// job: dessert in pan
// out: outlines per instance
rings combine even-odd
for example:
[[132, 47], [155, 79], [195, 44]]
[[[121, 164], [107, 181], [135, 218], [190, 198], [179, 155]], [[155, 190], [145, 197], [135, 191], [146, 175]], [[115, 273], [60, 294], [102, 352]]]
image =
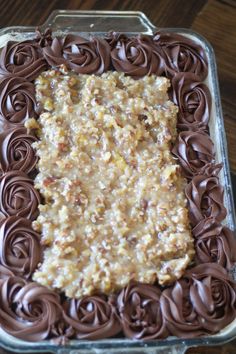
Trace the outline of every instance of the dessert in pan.
[[215, 334], [235, 319], [236, 299], [236, 287], [230, 271], [236, 258], [234, 233], [222, 224], [227, 212], [223, 203], [223, 189], [219, 182], [220, 165], [215, 162], [214, 145], [210, 137], [208, 125], [211, 108], [211, 94], [205, 82], [208, 74], [207, 58], [202, 48], [190, 39], [173, 33], [159, 32], [152, 36], [142, 35], [130, 38], [120, 33], [110, 33], [105, 36], [86, 39], [74, 34], [53, 38], [49, 29], [44, 34], [36, 30], [35, 39], [19, 42], [9, 41], [1, 51], [0, 64], [0, 169], [0, 323], [3, 330], [18, 338], [29, 341], [53, 339], [60, 344], [71, 338], [96, 340], [111, 337], [125, 337], [143, 340], [164, 338], [171, 336], [186, 338]]

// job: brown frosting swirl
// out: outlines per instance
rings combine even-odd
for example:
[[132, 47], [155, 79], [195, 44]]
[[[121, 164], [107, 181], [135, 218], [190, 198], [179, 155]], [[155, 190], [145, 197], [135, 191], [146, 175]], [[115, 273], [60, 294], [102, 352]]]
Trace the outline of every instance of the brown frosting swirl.
[[27, 133], [27, 129], [23, 128], [15, 128], [10, 130], [5, 130], [0, 136], [0, 168], [2, 172], [6, 172], [12, 170], [21, 170], [27, 174], [34, 170], [37, 163], [38, 159], [32, 146], [33, 143], [37, 141], [35, 136]]
[[186, 279], [183, 279], [176, 281], [174, 285], [163, 290], [160, 300], [161, 307], [164, 318], [165, 324], [168, 329], [170, 334], [178, 337], [182, 337], [189, 338], [204, 335], [205, 333], [202, 327], [197, 314], [191, 302], [189, 297], [190, 287], [190, 282]]
[[209, 135], [209, 129], [208, 125], [204, 125], [204, 124], [200, 122], [186, 123], [182, 123], [177, 121], [177, 128], [178, 132], [185, 131], [191, 131], [196, 132], [200, 131], [205, 133]]
[[192, 232], [195, 238], [195, 243], [196, 259], [197, 263], [217, 263], [226, 269], [230, 270], [236, 260], [236, 256], [234, 251], [236, 248], [236, 239], [234, 236], [232, 231], [227, 227], [223, 226], [217, 222], [214, 218], [208, 218], [201, 221], [193, 228]]
[[195, 73], [202, 81], [206, 78], [208, 71], [207, 59], [204, 51], [202, 47], [198, 45], [192, 40], [180, 35], [172, 33], [157, 32], [154, 36], [153, 39], [157, 46], [161, 48], [165, 62], [165, 72], [168, 77], [173, 77], [175, 73], [182, 72], [188, 72]]
[[31, 118], [36, 116], [36, 108], [35, 89], [34, 85], [23, 78], [17, 77], [9, 77], [0, 81], [0, 120], [7, 123], [16, 124], [23, 124], [27, 118]]
[[120, 32], [110, 31], [104, 38], [108, 43], [112, 50], [113, 49], [114, 49], [115, 46], [116, 48], [117, 42], [124, 40], [125, 41], [129, 38], [126, 35]]
[[43, 47], [43, 54], [45, 58], [49, 65], [54, 66], [59, 66], [63, 64], [67, 67], [73, 70], [77, 73], [84, 74], [101, 74], [109, 69], [110, 61], [110, 49], [109, 45], [105, 40], [101, 38], [93, 37], [88, 40], [76, 35], [68, 35], [63, 38], [57, 37], [53, 39], [51, 46]]
[[14, 274], [7, 268], [0, 264], [0, 283], [4, 280], [12, 276], [14, 276]]
[[101, 296], [86, 296], [78, 300], [72, 299], [64, 304], [64, 309], [63, 316], [67, 324], [69, 324], [75, 331], [76, 338], [81, 339], [91, 339], [93, 340], [111, 337], [116, 335], [121, 331], [121, 327], [114, 303], [114, 300], [112, 296], [107, 300], [105, 296], [101, 295]]
[[179, 109], [178, 118], [178, 124], [184, 125], [193, 124], [197, 124], [201, 127], [207, 125], [210, 117], [211, 101], [211, 97], [210, 92], [207, 86], [200, 81], [198, 76], [192, 73], [176, 73], [172, 79], [172, 91], [171, 98], [173, 102], [177, 105]]
[[226, 209], [223, 204], [223, 187], [219, 183], [218, 177], [210, 177], [202, 175], [198, 175], [193, 177], [192, 181], [186, 186], [185, 193], [188, 201], [190, 221], [193, 227], [197, 225], [200, 221], [208, 217], [213, 217], [219, 222], [225, 218], [227, 213]]
[[205, 133], [200, 131], [198, 132], [184, 131], [179, 133], [174, 146], [172, 150], [173, 155], [177, 157], [180, 165], [181, 165], [185, 177], [190, 178], [201, 170], [205, 166], [209, 163], [213, 161], [214, 157], [214, 145], [212, 141], [209, 136]]
[[43, 340], [49, 337], [51, 333], [51, 330], [55, 322], [58, 321], [61, 314], [61, 308], [59, 295], [43, 286], [33, 282], [28, 283], [26, 280], [18, 277], [11, 277], [0, 283], [0, 321], [3, 329], [10, 334], [18, 338], [30, 341], [38, 341]]
[[221, 163], [217, 164], [213, 163], [207, 163], [207, 164], [197, 171], [197, 174], [201, 175], [210, 176], [208, 177], [214, 176], [218, 176], [223, 166], [223, 164]]
[[115, 69], [120, 72], [120, 71], [125, 73], [135, 78], [138, 78], [147, 75], [155, 74], [158, 75], [162, 75], [164, 68], [164, 63], [160, 52], [157, 47], [154, 47], [152, 39], [148, 36], [142, 35], [136, 36], [138, 37], [128, 38], [120, 37], [115, 46], [111, 52], [111, 57], [112, 63]]
[[38, 214], [38, 205], [40, 202], [40, 195], [35, 189], [33, 185], [33, 180], [29, 179], [26, 174], [20, 171], [11, 171], [2, 175], [0, 179], [0, 213], [6, 217], [11, 216], [20, 216], [32, 220], [36, 218]]
[[51, 331], [52, 333], [52, 337], [51, 342], [52, 340], [53, 344], [60, 345], [65, 345], [68, 343], [69, 339], [73, 337], [75, 333], [74, 329], [68, 324], [66, 322], [63, 318], [60, 318], [53, 326]]
[[41, 48], [37, 42], [33, 40], [28, 40], [20, 42], [8, 41], [7, 45], [2, 49], [0, 56], [0, 78], [7, 76], [22, 77], [31, 81], [35, 79], [41, 72], [47, 69], [47, 64], [43, 57]]
[[130, 338], [147, 340], [149, 339], [164, 338], [169, 335], [163, 320], [163, 314], [161, 310], [160, 301], [161, 291], [157, 287], [147, 284], [130, 282], [128, 286], [123, 289], [119, 295], [117, 301], [117, 307], [120, 315], [121, 321], [125, 335]]
[[3, 220], [0, 226], [0, 264], [11, 271], [16, 275], [26, 277], [24, 278], [29, 278], [32, 274], [36, 268], [41, 259], [41, 254], [40, 235], [32, 229], [31, 223], [29, 220], [13, 216]]
[[53, 39], [52, 38], [52, 30], [49, 28], [48, 28], [43, 32], [41, 29], [37, 27], [35, 32], [36, 36], [35, 38], [35, 42], [39, 44], [40, 47], [44, 47], [52, 45], [51, 44]]
[[190, 279], [191, 284], [190, 289], [190, 300], [197, 314], [198, 314], [201, 325], [207, 332], [216, 333], [235, 319], [236, 313], [236, 284], [229, 276], [226, 270], [218, 264], [214, 263], [203, 263], [189, 270], [186, 274], [186, 278]]

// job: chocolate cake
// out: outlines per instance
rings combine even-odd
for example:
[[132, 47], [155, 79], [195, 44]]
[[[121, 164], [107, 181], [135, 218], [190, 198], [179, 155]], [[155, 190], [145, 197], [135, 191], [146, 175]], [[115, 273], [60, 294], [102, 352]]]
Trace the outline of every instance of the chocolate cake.
[[[223, 200], [223, 189], [219, 181], [219, 173], [222, 166], [215, 161], [214, 145], [210, 137], [208, 126], [211, 108], [211, 95], [204, 81], [208, 74], [207, 57], [202, 48], [192, 40], [173, 33], [159, 32], [152, 36], [142, 35], [130, 38], [121, 33], [110, 33], [102, 38], [94, 37], [87, 39], [72, 34], [53, 38], [48, 29], [44, 34], [37, 31], [34, 39], [21, 42], [9, 41], [1, 51], [0, 60], [0, 237], [0, 324], [2, 329], [15, 337], [29, 341], [52, 339], [57, 343], [64, 343], [71, 338], [96, 340], [104, 338], [121, 336], [141, 340], [165, 338], [171, 336], [186, 338], [215, 334], [233, 321], [236, 313], [236, 286], [230, 271], [236, 259], [235, 239], [232, 231], [221, 223], [227, 215]], [[178, 133], [171, 152], [181, 167], [182, 175], [187, 181], [185, 193], [188, 202], [189, 218], [194, 241], [195, 255], [182, 277], [171, 284], [147, 284], [131, 280], [123, 289], [107, 294], [101, 292], [76, 298], [68, 298], [64, 294], [33, 281], [33, 275], [43, 259], [44, 247], [40, 234], [33, 226], [39, 214], [38, 205], [45, 202], [33, 183], [37, 174], [38, 158], [33, 147], [38, 140], [36, 121], [44, 108], [37, 103], [35, 91], [35, 81], [44, 71], [51, 70], [71, 71], [78, 74], [99, 75], [109, 71], [121, 72], [136, 80], [152, 75], [163, 76], [172, 81], [168, 96], [178, 107], [177, 123]]]

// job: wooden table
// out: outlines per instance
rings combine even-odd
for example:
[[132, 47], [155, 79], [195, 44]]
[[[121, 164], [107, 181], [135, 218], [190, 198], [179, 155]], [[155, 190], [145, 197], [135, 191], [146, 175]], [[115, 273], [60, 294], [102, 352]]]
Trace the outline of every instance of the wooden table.
[[[100, 10], [136, 10], [143, 11], [156, 26], [161, 27], [182, 27], [191, 28], [206, 37], [210, 42], [214, 48], [217, 60], [220, 85], [224, 116], [225, 126], [227, 136], [230, 166], [235, 198], [236, 201], [236, 96], [235, 98], [236, 87], [236, 0], [230, 0], [139, 0], [99, 0], [101, 1], [92, 0], [84, 1], [74, 0], [0, 0], [0, 27], [17, 25], [30, 26], [36, 26], [42, 24], [53, 10], [57, 9]], [[218, 347], [207, 347], [188, 350], [187, 354], [231, 354], [236, 353], [236, 342]]]

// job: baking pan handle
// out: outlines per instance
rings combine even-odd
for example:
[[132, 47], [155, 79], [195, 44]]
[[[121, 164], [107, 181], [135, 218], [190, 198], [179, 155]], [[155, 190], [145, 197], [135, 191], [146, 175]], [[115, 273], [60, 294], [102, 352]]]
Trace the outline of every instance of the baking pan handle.
[[95, 11], [57, 10], [52, 12], [52, 13], [41, 28], [45, 29], [50, 26], [54, 32], [60, 32], [63, 28], [63, 33], [67, 32], [77, 32], [102, 33], [110, 31], [128, 32], [132, 31], [132, 33], [140, 33], [151, 34], [156, 31], [156, 27], [149, 20], [144, 13], [137, 11]]

